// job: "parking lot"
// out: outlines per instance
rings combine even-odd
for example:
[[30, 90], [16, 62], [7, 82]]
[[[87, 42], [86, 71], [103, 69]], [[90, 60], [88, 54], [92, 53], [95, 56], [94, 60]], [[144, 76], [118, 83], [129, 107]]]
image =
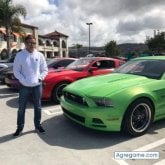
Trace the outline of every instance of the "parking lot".
[[[18, 94], [16, 91], [12, 91], [4, 85], [0, 85], [0, 127], [1, 125], [0, 134], [0, 164], [5, 165], [10, 165], [14, 164], [21, 165], [47, 165], [45, 164], [54, 165], [72, 164], [79, 165], [119, 165], [138, 165], [142, 164], [149, 165], [161, 165], [165, 164], [165, 122], [164, 120], [154, 123], [148, 133], [142, 136], [136, 138], [132, 138], [118, 132], [100, 132], [88, 129], [78, 125], [66, 119], [63, 115], [59, 105], [55, 105], [50, 102], [43, 102], [42, 123], [43, 126], [46, 130], [46, 134], [42, 135], [38, 135], [34, 130], [33, 119], [33, 108], [30, 102], [28, 105], [26, 113], [26, 121], [22, 136], [15, 138], [11, 137], [16, 128], [16, 122], [18, 102]], [[128, 154], [140, 154], [145, 153], [151, 154], [152, 152], [159, 154], [155, 158], [151, 156], [147, 158], [137, 157], [132, 159], [130, 157], [127, 159]], [[122, 159], [121, 153], [124, 153], [125, 159]]]

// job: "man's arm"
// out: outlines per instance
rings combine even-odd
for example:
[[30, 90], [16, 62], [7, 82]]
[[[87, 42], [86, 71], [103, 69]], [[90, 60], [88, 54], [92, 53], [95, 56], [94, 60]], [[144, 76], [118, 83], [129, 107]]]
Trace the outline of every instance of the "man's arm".
[[22, 73], [22, 69], [21, 71], [22, 67], [21, 69], [22, 66], [20, 62], [19, 61], [19, 57], [20, 56], [16, 55], [13, 65], [13, 70], [14, 76], [18, 79], [21, 84], [24, 84], [24, 81], [25, 79]]
[[42, 54], [41, 58], [40, 71], [40, 76], [39, 80], [42, 80], [40, 81], [44, 80], [44, 79], [48, 73], [48, 69], [46, 61], [44, 56]]

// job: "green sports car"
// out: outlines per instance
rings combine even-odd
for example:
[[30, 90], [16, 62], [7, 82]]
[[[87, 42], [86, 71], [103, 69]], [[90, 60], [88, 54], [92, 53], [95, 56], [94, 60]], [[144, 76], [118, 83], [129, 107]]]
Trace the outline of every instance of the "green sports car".
[[133, 136], [138, 136], [143, 134], [147, 131], [149, 127], [152, 122], [165, 118], [165, 56], [152, 56], [148, 57], [137, 58], [132, 60], [126, 63], [114, 71], [113, 73], [100, 76], [92, 77], [79, 80], [67, 86], [63, 91], [63, 95], [60, 103], [63, 110], [65, 116], [74, 121], [89, 128], [106, 131], [123, 131]]

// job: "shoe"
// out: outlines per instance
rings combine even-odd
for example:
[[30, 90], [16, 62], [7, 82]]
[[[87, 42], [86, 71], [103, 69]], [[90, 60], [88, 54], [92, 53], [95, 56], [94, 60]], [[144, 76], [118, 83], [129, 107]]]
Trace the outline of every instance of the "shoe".
[[39, 133], [44, 134], [45, 132], [45, 131], [42, 126], [40, 126], [34, 129]]
[[13, 134], [13, 137], [17, 137], [21, 135], [23, 129], [17, 128], [16, 132]]

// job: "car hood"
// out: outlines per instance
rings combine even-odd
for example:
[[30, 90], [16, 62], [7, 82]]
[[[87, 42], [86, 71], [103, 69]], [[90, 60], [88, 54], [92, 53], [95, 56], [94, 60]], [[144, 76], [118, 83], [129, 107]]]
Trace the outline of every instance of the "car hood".
[[[150, 81], [154, 81], [152, 78], [152, 80], [143, 76], [132, 75], [130, 74], [110, 73], [112, 74], [109, 74], [87, 78], [77, 81], [73, 83], [66, 87], [69, 91], [77, 92], [80, 93], [84, 93], [85, 95], [96, 96], [106, 96], [114, 93], [119, 92], [122, 90], [127, 89], [131, 87], [140, 86], [152, 82]], [[156, 79], [155, 81], [157, 81]]]
[[0, 62], [2, 64], [4, 64], [8, 66], [9, 67], [13, 66], [13, 63], [5, 62]]
[[52, 70], [54, 69], [49, 69], [48, 75], [46, 76], [45, 80], [47, 80], [55, 77], [64, 76], [70, 75], [74, 73], [77, 73], [77, 71], [72, 70], [60, 69], [56, 69]]

